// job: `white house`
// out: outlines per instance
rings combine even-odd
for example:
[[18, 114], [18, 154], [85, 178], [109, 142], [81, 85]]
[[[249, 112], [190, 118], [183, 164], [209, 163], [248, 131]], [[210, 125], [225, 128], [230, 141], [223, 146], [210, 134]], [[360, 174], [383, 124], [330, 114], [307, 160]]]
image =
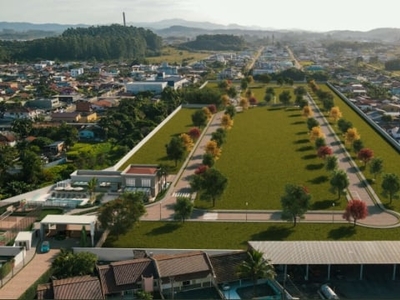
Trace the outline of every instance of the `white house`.
[[168, 83], [166, 82], [146, 81], [144, 82], [133, 82], [127, 83], [125, 84], [126, 92], [130, 93], [135, 94], [148, 91], [152, 92], [156, 94], [159, 94], [167, 87]]
[[84, 73], [84, 69], [82, 68], [79, 68], [75, 69], [71, 69], [70, 72], [71, 77], [75, 78]]

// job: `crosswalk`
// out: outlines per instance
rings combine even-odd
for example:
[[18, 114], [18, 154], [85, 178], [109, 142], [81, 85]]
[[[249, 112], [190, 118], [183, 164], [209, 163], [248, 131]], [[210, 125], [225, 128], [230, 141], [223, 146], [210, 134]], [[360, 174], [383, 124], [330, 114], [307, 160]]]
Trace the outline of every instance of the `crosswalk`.
[[191, 194], [186, 192], [174, 192], [173, 195], [173, 197], [179, 197], [190, 198], [191, 196]]

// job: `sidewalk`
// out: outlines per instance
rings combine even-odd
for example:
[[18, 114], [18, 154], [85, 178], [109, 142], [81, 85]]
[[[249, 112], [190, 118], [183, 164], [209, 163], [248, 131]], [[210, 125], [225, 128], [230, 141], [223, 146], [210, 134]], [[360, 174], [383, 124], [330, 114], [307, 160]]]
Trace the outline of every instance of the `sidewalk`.
[[52, 249], [47, 253], [37, 253], [37, 249], [39, 247], [40, 242], [38, 237], [34, 237], [32, 243], [32, 248], [26, 251], [26, 256], [23, 262], [17, 265], [10, 274], [7, 275], [3, 280], [3, 284], [0, 290], [0, 299], [17, 299], [49, 269], [54, 258], [58, 254], [59, 250]]

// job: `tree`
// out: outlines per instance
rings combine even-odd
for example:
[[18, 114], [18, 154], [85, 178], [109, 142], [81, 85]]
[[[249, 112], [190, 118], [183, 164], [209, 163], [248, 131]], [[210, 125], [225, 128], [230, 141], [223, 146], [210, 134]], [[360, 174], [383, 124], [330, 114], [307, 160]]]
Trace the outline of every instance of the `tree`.
[[342, 118], [341, 118], [337, 121], [337, 125], [340, 131], [344, 134], [346, 133], [348, 129], [352, 128], [353, 126], [351, 122], [346, 120]]
[[236, 108], [234, 106], [230, 105], [226, 107], [224, 114], [225, 114], [229, 115], [232, 120], [236, 114]]
[[11, 124], [12, 128], [11, 126], [12, 131], [16, 133], [20, 138], [26, 138], [29, 134], [31, 131], [33, 127], [33, 122], [31, 119], [25, 118], [16, 118]]
[[371, 149], [367, 148], [363, 148], [358, 152], [357, 157], [359, 159], [364, 163], [364, 167], [366, 167], [367, 163], [373, 158], [374, 154], [374, 153]]
[[95, 191], [98, 184], [98, 179], [95, 177], [94, 177], [90, 179], [87, 186], [88, 190], [90, 194], [90, 201], [93, 201], [93, 196]]
[[201, 134], [201, 130], [199, 128], [195, 127], [194, 127], [189, 130], [188, 134], [191, 138], [194, 142], [195, 141], [199, 138]]
[[213, 140], [211, 140], [206, 144], [205, 149], [205, 153], [211, 154], [213, 156], [214, 160], [218, 160], [221, 154], [221, 150], [218, 146], [217, 142]]
[[328, 171], [333, 171], [337, 169], [338, 167], [338, 161], [337, 156], [331, 155], [326, 158], [325, 165], [325, 169]]
[[314, 114], [314, 113], [311, 107], [307, 105], [303, 107], [302, 111], [302, 115], [307, 118], [309, 118], [313, 116]]
[[346, 189], [349, 185], [349, 179], [345, 171], [340, 169], [336, 169], [338, 170], [334, 170], [330, 181], [332, 188], [338, 192], [338, 198], [339, 200], [341, 196], [344, 189]]
[[327, 156], [331, 156], [333, 153], [332, 148], [328, 146], [320, 146], [322, 147], [318, 148], [317, 155], [319, 158], [326, 159]]
[[309, 137], [310, 135], [310, 141], [312, 142], [316, 142], [314, 141], [318, 138], [324, 138], [325, 136], [320, 126], [315, 126], [317, 127], [313, 127], [310, 132]]
[[326, 146], [326, 142], [324, 137], [319, 137], [315, 139], [315, 146], [317, 150], [321, 147], [324, 146]]
[[233, 124], [234, 121], [231, 118], [229, 114], [224, 114], [221, 119], [221, 126], [226, 130], [230, 130], [232, 128]]
[[87, 234], [85, 225], [83, 225], [81, 230], [80, 245], [82, 247], [87, 247]]
[[201, 109], [197, 109], [191, 116], [192, 122], [194, 126], [201, 128], [206, 126], [208, 119], [205, 111]]
[[239, 102], [239, 106], [241, 106], [243, 110], [247, 110], [249, 107], [249, 102], [247, 98], [241, 98]]
[[212, 200], [213, 207], [215, 206], [215, 202], [217, 198], [221, 197], [226, 188], [228, 183], [228, 179], [219, 171], [213, 168], [209, 168], [203, 174], [199, 175], [195, 175], [191, 178], [190, 183], [191, 187], [193, 191], [200, 191], [202, 197], [207, 198]]
[[191, 216], [193, 209], [193, 205], [192, 201], [188, 198], [182, 197], [178, 197], [176, 202], [174, 205], [174, 210], [175, 214], [174, 217], [175, 220], [179, 220], [183, 223]]
[[175, 163], [175, 168], [177, 165], [178, 161], [182, 160], [184, 158], [186, 151], [186, 149], [183, 140], [179, 137], [175, 136], [173, 137], [172, 137], [169, 143], [170, 144], [165, 145], [168, 158], [174, 161]]
[[226, 94], [221, 96], [222, 105], [225, 107], [227, 107], [230, 103], [230, 97]]
[[144, 204], [147, 201], [146, 196], [143, 192], [137, 192], [133, 193], [129, 192], [125, 192], [116, 199], [108, 202], [99, 208], [99, 212], [98, 219], [103, 229], [107, 229], [110, 230], [110, 233], [118, 236], [127, 232], [139, 221], [140, 217], [144, 215], [146, 211]]
[[353, 149], [356, 154], [358, 154], [359, 151], [364, 148], [364, 145], [362, 140], [360, 139], [354, 141], [352, 147], [353, 145]]
[[189, 135], [185, 133], [182, 133], [180, 136], [180, 137], [182, 140], [185, 147], [185, 150], [189, 152], [193, 149], [194, 145], [193, 141]]
[[360, 220], [366, 218], [368, 214], [368, 209], [366, 204], [364, 201], [357, 199], [353, 199], [348, 202], [346, 209], [343, 215], [343, 219], [350, 221], [352, 218], [354, 223], [353, 222], [355, 228], [357, 220]]
[[400, 180], [397, 174], [391, 173], [387, 173], [383, 175], [381, 186], [384, 192], [385, 193], [389, 195], [389, 202], [391, 205], [393, 197], [400, 191]]
[[166, 186], [167, 180], [167, 178], [170, 172], [170, 166], [166, 164], [159, 164], [157, 170], [157, 175], [159, 178], [164, 177], [164, 181], [162, 186], [163, 190]]
[[211, 154], [207, 153], [206, 152], [203, 156], [202, 164], [208, 166], [210, 168], [215, 164], [215, 160], [213, 156]]
[[263, 253], [256, 250], [252, 250], [247, 252], [248, 256], [246, 260], [241, 263], [238, 267], [237, 273], [239, 277], [246, 278], [250, 278], [253, 283], [253, 297], [256, 297], [256, 292], [257, 280], [261, 278], [262, 279], [274, 279], [276, 275], [275, 269], [270, 260], [263, 259]]
[[264, 97], [264, 101], [268, 103], [271, 102], [274, 97], [274, 95], [270, 93], [266, 93]]
[[302, 217], [306, 212], [309, 208], [311, 199], [311, 196], [308, 191], [304, 186], [300, 185], [290, 184], [285, 185], [285, 194], [281, 197], [282, 213], [282, 217], [285, 219], [291, 219], [293, 222], [293, 226], [296, 226], [298, 217]]
[[383, 170], [383, 159], [379, 157], [373, 157], [370, 163], [370, 173], [374, 176], [374, 180], [376, 179], [377, 175], [379, 175]]
[[285, 106], [286, 106], [290, 103], [291, 97], [290, 91], [289, 90], [286, 90], [282, 91], [279, 95], [279, 101]]
[[311, 117], [312, 118], [308, 118], [307, 121], [307, 127], [310, 132], [313, 129], [311, 128], [318, 127], [319, 127], [319, 123], [315, 118]]
[[[212, 113], [209, 108], [210, 105], [206, 107], [203, 107], [202, 109], [207, 118], [207, 123], [212, 117]], [[214, 106], [215, 108], [215, 105]]]
[[329, 114], [329, 118], [332, 122], [336, 123], [342, 116], [342, 114], [339, 108], [340, 107], [334, 106], [336, 107], [332, 107]]
[[349, 128], [345, 134], [345, 140], [346, 144], [351, 145], [353, 145], [354, 141], [360, 139], [360, 135], [358, 133], [356, 128]]
[[136, 292], [135, 293], [135, 299], [142, 300], [153, 300], [153, 297], [151, 293], [150, 292], [142, 291], [144, 290], [140, 290]]
[[52, 263], [53, 275], [58, 279], [69, 278], [69, 277], [89, 275], [93, 274], [94, 272], [97, 260], [97, 256], [89, 252], [82, 252], [74, 253], [68, 250], [62, 248], [57, 256]]
[[218, 128], [216, 131], [211, 134], [211, 140], [217, 142], [217, 145], [220, 149], [226, 139], [226, 130], [222, 128]]

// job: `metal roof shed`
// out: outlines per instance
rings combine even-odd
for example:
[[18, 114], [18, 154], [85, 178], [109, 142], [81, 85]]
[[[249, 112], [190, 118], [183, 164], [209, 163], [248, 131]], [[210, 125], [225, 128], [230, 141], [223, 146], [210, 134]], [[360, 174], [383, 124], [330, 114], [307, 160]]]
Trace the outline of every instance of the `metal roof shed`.
[[90, 226], [91, 243], [94, 247], [94, 239], [95, 229], [97, 221], [97, 216], [92, 216], [84, 215], [80, 216], [76, 215], [47, 215], [40, 223], [40, 234], [42, 241], [44, 237], [44, 226], [48, 226], [61, 224], [68, 225], [86, 225]]
[[14, 246], [25, 247], [26, 250], [28, 250], [31, 248], [32, 242], [32, 236], [33, 232], [29, 231], [20, 231], [14, 241]]
[[393, 278], [395, 277], [396, 269], [396, 265], [400, 263], [400, 241], [249, 241], [248, 243], [251, 248], [263, 253], [264, 258], [271, 260], [272, 264], [277, 265], [307, 265], [307, 271], [306, 278], [308, 278], [308, 265], [328, 265], [328, 274], [330, 274], [330, 265], [360, 265], [360, 280], [363, 276], [363, 265], [393, 264]]

